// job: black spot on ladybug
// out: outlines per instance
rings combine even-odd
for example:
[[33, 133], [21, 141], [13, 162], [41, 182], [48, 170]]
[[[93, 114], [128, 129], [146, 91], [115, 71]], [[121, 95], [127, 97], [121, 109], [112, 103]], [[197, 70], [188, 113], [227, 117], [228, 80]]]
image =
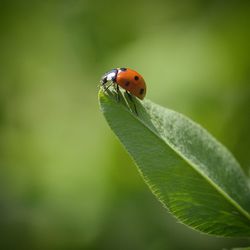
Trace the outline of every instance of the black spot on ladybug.
[[126, 68], [120, 68], [121, 71], [126, 71], [128, 69]]
[[127, 86], [129, 86], [130, 82], [128, 81], [124, 84]]
[[135, 80], [139, 80], [139, 77], [137, 76], [134, 77]]
[[140, 94], [141, 96], [144, 92], [144, 89], [142, 89], [144, 88], [140, 89]]

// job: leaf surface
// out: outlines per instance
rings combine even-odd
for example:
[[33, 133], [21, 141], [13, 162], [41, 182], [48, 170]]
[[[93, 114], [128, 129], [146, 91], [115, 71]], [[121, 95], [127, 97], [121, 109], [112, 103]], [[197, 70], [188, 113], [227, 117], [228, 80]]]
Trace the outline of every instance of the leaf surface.
[[[231, 153], [202, 127], [183, 115], [155, 104], [149, 100], [139, 101], [133, 97], [133, 102], [125, 95], [119, 94], [119, 102], [116, 93], [110, 91], [104, 92], [100, 89], [99, 96], [100, 107], [109, 125], [124, 146], [135, 162], [141, 175], [152, 191], [168, 210], [183, 223], [195, 229], [205, 233], [223, 236], [250, 236], [250, 190], [249, 181], [243, 172], [240, 166]], [[138, 116], [135, 112], [135, 104]]]

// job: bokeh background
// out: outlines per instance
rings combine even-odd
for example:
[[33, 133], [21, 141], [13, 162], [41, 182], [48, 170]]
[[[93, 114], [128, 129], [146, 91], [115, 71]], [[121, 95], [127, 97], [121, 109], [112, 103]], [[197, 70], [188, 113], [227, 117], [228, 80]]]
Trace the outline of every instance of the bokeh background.
[[208, 236], [190, 229], [179, 223], [162, 207], [143, 182], [130, 158], [110, 130], [98, 108], [97, 96], [99, 79], [104, 72], [115, 67], [130, 67], [143, 74], [148, 86], [147, 98], [157, 103], [185, 114], [201, 124], [230, 149], [241, 164], [245, 172], [249, 175], [250, 163], [249, 151], [250, 142], [250, 1], [205, 1], [201, 0], [181, 1], [168, 0], [140, 1], [51, 0], [34, 1], [0, 0], [0, 233], [0, 249], [137, 249], [154, 250], [197, 249], [210, 250], [250, 245], [250, 241], [245, 239], [225, 239]]

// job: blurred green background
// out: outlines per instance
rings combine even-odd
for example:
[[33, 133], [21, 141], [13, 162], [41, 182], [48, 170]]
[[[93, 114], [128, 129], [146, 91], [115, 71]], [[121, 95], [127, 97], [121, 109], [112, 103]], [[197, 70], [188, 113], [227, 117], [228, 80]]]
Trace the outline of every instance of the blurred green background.
[[162, 206], [151, 193], [140, 177], [132, 161], [110, 130], [99, 111], [97, 97], [99, 79], [104, 72], [115, 67], [131, 67], [143, 75], [148, 85], [147, 98], [162, 105], [183, 113], [201, 124], [230, 149], [249, 175], [250, 162], [249, 152], [250, 140], [250, 1], [205, 1], [199, 0], [183, 1], [165, 0], [143, 1], [105, 1], [83, 0], [6, 1], [0, 0], [0, 6], [0, 213], [0, 241], [1, 249], [137, 249], [154, 250], [196, 249], [210, 250], [250, 245], [250, 240], [217, 238], [201, 234], [177, 222]]

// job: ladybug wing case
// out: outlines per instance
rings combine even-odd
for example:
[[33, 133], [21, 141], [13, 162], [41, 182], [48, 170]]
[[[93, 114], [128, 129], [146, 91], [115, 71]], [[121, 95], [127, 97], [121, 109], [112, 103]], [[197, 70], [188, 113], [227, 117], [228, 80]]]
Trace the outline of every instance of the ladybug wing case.
[[117, 75], [116, 80], [117, 84], [121, 86], [123, 88], [128, 91], [135, 96], [142, 100], [145, 97], [146, 93], [146, 86], [145, 82], [143, 78], [140, 74], [133, 70], [129, 69], [125, 70], [127, 71], [119, 71]]

